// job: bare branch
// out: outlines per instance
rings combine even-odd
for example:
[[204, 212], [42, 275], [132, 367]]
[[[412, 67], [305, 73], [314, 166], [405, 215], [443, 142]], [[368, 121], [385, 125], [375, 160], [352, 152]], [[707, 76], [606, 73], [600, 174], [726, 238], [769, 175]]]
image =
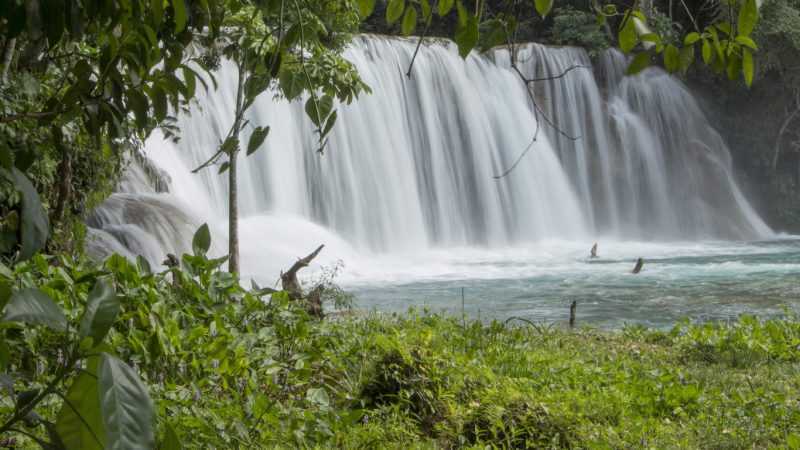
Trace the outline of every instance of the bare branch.
[[423, 31], [423, 33], [420, 37], [416, 47], [407, 71], [406, 75], [410, 80], [413, 67], [415, 61], [422, 44], [426, 37], [430, 27], [431, 23], [431, 18], [429, 18]]
[[781, 143], [784, 135], [790, 125], [800, 113], [800, 88], [795, 93], [795, 109], [784, 121], [777, 136], [774, 154], [772, 161], [772, 170], [773, 172], [777, 171], [778, 162], [781, 150]]
[[558, 75], [538, 78], [534, 78], [530, 79], [524, 78], [526, 84], [529, 84], [542, 81], [548, 81], [553, 80], [560, 79], [566, 76], [570, 72], [577, 69], [587, 69], [591, 70], [593, 66], [589, 65], [583, 65], [577, 64], [568, 68]]
[[686, 0], [680, 0], [695, 29], [695, 31], [700, 32], [697, 22], [695, 18], [692, 14], [690, 10], [685, 1]]
[[0, 123], [10, 123], [18, 120], [31, 119], [40, 119], [52, 117], [62, 113], [63, 112], [58, 110], [56, 111], [30, 112], [17, 114], [13, 114], [2, 116], [0, 116]]
[[530, 142], [524, 151], [520, 154], [512, 165], [501, 174], [492, 177], [497, 180], [505, 177], [511, 173], [517, 166], [528, 152], [533, 148], [533, 145], [536, 141], [537, 136], [535, 134], [533, 138]]

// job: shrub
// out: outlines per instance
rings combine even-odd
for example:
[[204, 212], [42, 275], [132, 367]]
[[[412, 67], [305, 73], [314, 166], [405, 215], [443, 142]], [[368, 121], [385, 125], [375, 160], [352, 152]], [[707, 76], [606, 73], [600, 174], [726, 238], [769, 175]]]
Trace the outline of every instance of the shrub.
[[552, 40], [554, 44], [561, 45], [571, 45], [585, 48], [591, 57], [597, 56], [610, 45], [606, 34], [598, 23], [595, 15], [591, 13], [578, 10], [571, 7], [564, 7], [556, 10], [554, 14], [552, 30]]

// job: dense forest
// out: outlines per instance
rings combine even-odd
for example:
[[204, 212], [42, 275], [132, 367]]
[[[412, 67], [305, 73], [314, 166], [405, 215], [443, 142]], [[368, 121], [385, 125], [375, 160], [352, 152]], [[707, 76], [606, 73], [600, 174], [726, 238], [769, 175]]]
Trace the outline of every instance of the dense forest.
[[[680, 322], [667, 332], [632, 326], [616, 332], [541, 324], [517, 317], [493, 321], [412, 311], [401, 316], [351, 311], [351, 297], [330, 278], [302, 284], [300, 274], [324, 247], [288, 265], [272, 289], [241, 278], [240, 239], [238, 178], [241, 168], [270, 146], [271, 123], [253, 123], [248, 113], [261, 95], [302, 103], [320, 158], [324, 158], [341, 109], [375, 92], [343, 54], [357, 33], [403, 35], [422, 46], [424, 38], [452, 40], [461, 58], [500, 47], [510, 48], [510, 67], [536, 106], [535, 85], [553, 81], [528, 77], [518, 68], [515, 49], [527, 42], [583, 47], [593, 57], [614, 46], [628, 55], [627, 76], [657, 65], [692, 85], [730, 146], [737, 171], [774, 228], [800, 230], [800, 4], [797, 0], [647, 1], [605, 3], [550, 0], [0, 0], [0, 386], [0, 448], [91, 449], [271, 448], [275, 447], [364, 448], [800, 448], [800, 324], [792, 317], [764, 320], [746, 316], [730, 324]], [[144, 257], [94, 260], [86, 253], [87, 218], [115, 189], [132, 161], [148, 165], [142, 149], [155, 132], [177, 143], [188, 131], [178, 125], [203, 92], [217, 90], [219, 69], [229, 63], [236, 69], [234, 118], [213, 154], [193, 171], [227, 178], [227, 254], [213, 255], [211, 229], [203, 225], [190, 237], [191, 253], [165, 256], [164, 266], [155, 268]]]

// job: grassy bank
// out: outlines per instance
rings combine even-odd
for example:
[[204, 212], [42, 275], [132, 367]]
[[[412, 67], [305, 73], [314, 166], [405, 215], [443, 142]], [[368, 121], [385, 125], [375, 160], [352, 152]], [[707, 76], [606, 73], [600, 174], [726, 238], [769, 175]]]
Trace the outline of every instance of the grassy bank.
[[[7, 423], [24, 404], [24, 396], [50, 385], [63, 395], [43, 396], [31, 420], [21, 421], [0, 437], [4, 444], [13, 439], [17, 448], [36, 448], [31, 436], [46, 441], [67, 435], [75, 448], [96, 449], [109, 422], [97, 411], [97, 354], [112, 354], [136, 371], [152, 401], [156, 440], [160, 449], [201, 448], [205, 449], [297, 447], [340, 448], [558, 448], [669, 449], [800, 448], [800, 323], [794, 320], [764, 322], [748, 317], [729, 325], [678, 325], [669, 333], [632, 328], [615, 332], [469, 321], [421, 313], [340, 317], [317, 322], [285, 294], [244, 289], [228, 274], [217, 271], [221, 261], [185, 255], [183, 268], [155, 274], [141, 261], [137, 265], [115, 256], [98, 268], [42, 257], [0, 272], [4, 292], [25, 293], [34, 288], [63, 308], [69, 325], [64, 331], [6, 321], [2, 326], [3, 392], [0, 403], [0, 422]], [[101, 344], [74, 338], [93, 287], [102, 282], [115, 289], [120, 314]], [[71, 412], [73, 407], [84, 415], [79, 421]]]
[[487, 444], [519, 448], [797, 448], [800, 429], [800, 337], [798, 324], [779, 322], [762, 323], [750, 318], [725, 328], [678, 326], [671, 334], [632, 328], [615, 334], [586, 329], [575, 331], [529, 327], [484, 326], [473, 322], [464, 329], [457, 320], [413, 314], [399, 319], [374, 318], [332, 325], [350, 351], [361, 355], [360, 369], [342, 371], [363, 389], [351, 393], [366, 402], [368, 422], [337, 438], [338, 444], [358, 446], [370, 442], [408, 443], [426, 441], [425, 446], [452, 447]]

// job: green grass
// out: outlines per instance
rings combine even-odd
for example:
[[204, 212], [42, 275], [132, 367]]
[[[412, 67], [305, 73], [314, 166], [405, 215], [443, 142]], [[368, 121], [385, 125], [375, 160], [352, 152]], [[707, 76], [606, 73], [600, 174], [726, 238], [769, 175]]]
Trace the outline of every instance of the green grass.
[[328, 444], [347, 447], [369, 447], [376, 444], [398, 448], [412, 446], [449, 448], [460, 447], [547, 448], [672, 449], [796, 448], [800, 427], [800, 326], [789, 322], [761, 322], [747, 317], [732, 326], [678, 326], [671, 334], [635, 328], [613, 333], [582, 329], [576, 331], [525, 326], [509, 328], [496, 323], [488, 327], [474, 321], [464, 329], [458, 320], [413, 314], [404, 317], [352, 319], [324, 326], [337, 337], [332, 351], [348, 355], [330, 391], [346, 393], [337, 408], [364, 410], [360, 424], [334, 436]]

